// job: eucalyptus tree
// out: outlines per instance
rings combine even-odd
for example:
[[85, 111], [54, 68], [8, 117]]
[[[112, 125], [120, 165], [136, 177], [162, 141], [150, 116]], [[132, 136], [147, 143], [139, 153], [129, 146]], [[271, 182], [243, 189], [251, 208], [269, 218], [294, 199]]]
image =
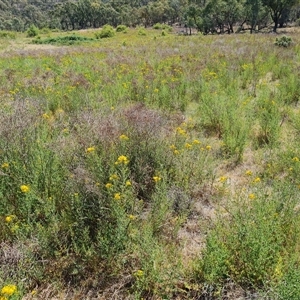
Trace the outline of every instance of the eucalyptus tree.
[[246, 23], [249, 27], [250, 33], [252, 33], [261, 29], [267, 26], [270, 20], [269, 16], [269, 12], [265, 6], [263, 6], [262, 0], [246, 0], [243, 8], [244, 10], [244, 18], [242, 23]]
[[297, 4], [300, 2], [299, 0], [262, 0], [263, 5], [268, 9], [274, 24], [273, 27], [273, 31], [276, 32], [281, 19], [283, 15], [286, 11], [291, 9]]

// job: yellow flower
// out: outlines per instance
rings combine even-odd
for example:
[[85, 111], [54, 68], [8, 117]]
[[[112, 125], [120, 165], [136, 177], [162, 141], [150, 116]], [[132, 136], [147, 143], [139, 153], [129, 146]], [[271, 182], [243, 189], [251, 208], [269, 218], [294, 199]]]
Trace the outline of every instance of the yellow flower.
[[116, 165], [119, 164], [123, 164], [127, 165], [129, 162], [128, 158], [126, 156], [122, 155], [121, 156], [120, 155], [115, 163]]
[[131, 186], [132, 185], [130, 181], [128, 179], [125, 184], [127, 186]]
[[192, 148], [192, 144], [188, 143], [186, 143], [185, 146], [186, 149], [188, 149]]
[[247, 170], [245, 173], [246, 175], [251, 176], [252, 175], [252, 171], [251, 170]]
[[45, 113], [41, 116], [45, 119], [49, 119], [51, 117], [46, 113]]
[[118, 180], [119, 178], [120, 177], [116, 174], [112, 174], [109, 178], [109, 180], [113, 181], [114, 180]]
[[27, 185], [21, 185], [20, 188], [23, 193], [28, 193], [30, 191], [30, 187]]
[[186, 131], [180, 127], [177, 127], [176, 130], [178, 134], [182, 135], [186, 135]]
[[144, 274], [145, 273], [141, 270], [137, 270], [135, 273], [135, 276], [140, 277], [142, 277]]
[[153, 179], [156, 183], [157, 182], [161, 180], [161, 177], [157, 176], [154, 176]]
[[129, 216], [128, 214], [128, 218], [131, 220], [135, 220], [136, 218], [136, 216], [130, 214]]
[[225, 176], [221, 176], [223, 177], [220, 177], [219, 181], [221, 182], [225, 182], [227, 179], [227, 177]]
[[175, 150], [176, 148], [176, 147], [173, 143], [170, 147], [171, 150]]
[[9, 215], [5, 217], [5, 222], [8, 223], [12, 222], [15, 216], [13, 215]]
[[206, 148], [206, 150], [210, 151], [211, 150], [211, 146], [209, 145], [207, 145]]
[[121, 198], [121, 194], [119, 193], [115, 193], [114, 196], [115, 201], [116, 200], [120, 200]]
[[129, 137], [124, 134], [123, 134], [121, 135], [120, 135], [119, 139], [124, 141], [129, 140]]
[[1, 290], [1, 294], [6, 296], [10, 296], [14, 294], [15, 292], [16, 294], [17, 289], [16, 285], [8, 285], [4, 286]]
[[192, 143], [195, 144], [201, 144], [201, 143], [198, 139], [194, 139]]
[[10, 166], [9, 165], [8, 163], [4, 163], [0, 166], [4, 169], [6, 169]]
[[91, 153], [95, 151], [95, 147], [90, 147], [86, 149], [86, 153]]
[[180, 153], [179, 150], [174, 150], [174, 152], [172, 152], [176, 155], [178, 155]]
[[299, 158], [297, 157], [295, 157], [291, 160], [298, 162], [299, 162]]
[[155, 90], [154, 88], [154, 92], [157, 93], [160, 91], [156, 88]]
[[250, 195], [249, 193], [249, 197], [248, 195], [249, 199], [253, 200], [251, 199], [255, 199], [255, 196], [252, 192]]
[[108, 189], [111, 188], [113, 185], [114, 184], [108, 183], [104, 186]]
[[258, 183], [262, 180], [258, 177], [257, 177], [253, 180], [254, 183]]

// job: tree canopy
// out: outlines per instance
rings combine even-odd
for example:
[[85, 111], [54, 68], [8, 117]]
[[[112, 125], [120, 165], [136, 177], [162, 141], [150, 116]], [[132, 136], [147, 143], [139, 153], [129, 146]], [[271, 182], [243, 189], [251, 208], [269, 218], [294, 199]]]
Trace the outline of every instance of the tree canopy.
[[254, 32], [266, 27], [273, 23], [273, 32], [288, 22], [292, 22], [300, 18], [300, 0], [0, 0], [0, 29], [21, 31], [25, 31], [31, 24], [39, 28], [47, 27], [69, 30], [100, 27], [106, 24], [115, 26], [122, 24], [129, 26], [152, 26], [156, 23], [166, 23], [170, 25], [177, 23], [190, 29], [194, 28], [204, 33], [231, 33], [237, 28]]

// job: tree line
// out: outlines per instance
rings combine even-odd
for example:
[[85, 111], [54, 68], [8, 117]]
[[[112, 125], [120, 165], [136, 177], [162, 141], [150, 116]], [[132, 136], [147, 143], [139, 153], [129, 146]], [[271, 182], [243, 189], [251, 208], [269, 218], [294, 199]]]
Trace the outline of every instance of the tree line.
[[55, 29], [70, 30], [90, 28], [97, 28], [107, 24], [114, 26], [120, 25], [149, 27], [157, 23], [178, 24], [190, 30], [195, 29], [205, 34], [212, 33], [231, 33], [237, 30], [248, 30], [252, 33], [272, 25], [275, 33], [277, 28], [285, 26], [289, 22], [295, 22], [300, 23], [300, 0], [0, 0], [0, 29], [5, 30], [25, 31], [31, 25], [41, 28], [45, 27]]

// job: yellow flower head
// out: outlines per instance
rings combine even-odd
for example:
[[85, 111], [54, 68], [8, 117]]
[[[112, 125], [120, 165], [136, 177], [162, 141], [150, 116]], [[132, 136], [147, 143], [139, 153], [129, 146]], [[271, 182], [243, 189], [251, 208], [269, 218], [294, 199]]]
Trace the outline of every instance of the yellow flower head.
[[132, 186], [131, 181], [127, 180], [125, 184], [127, 186], [131, 186], [131, 184]]
[[255, 199], [255, 194], [251, 193], [251, 195], [250, 193], [248, 197], [250, 197], [248, 198], [252, 200]]
[[23, 193], [28, 193], [30, 191], [30, 187], [27, 185], [21, 185], [20, 188]]
[[259, 183], [261, 181], [260, 177], [256, 177], [253, 181], [255, 183]]
[[154, 176], [153, 179], [156, 183], [161, 180], [161, 177], [157, 176]]
[[252, 175], [252, 171], [250, 170], [248, 170], [244, 173], [248, 176], [251, 176]]
[[171, 150], [175, 150], [176, 148], [176, 147], [173, 143], [170, 147]]
[[112, 183], [108, 183], [104, 186], [108, 189], [110, 188], [114, 185]]
[[120, 177], [116, 174], [112, 174], [109, 178], [109, 180], [113, 181], [114, 180], [118, 180], [119, 178]]
[[17, 286], [15, 285], [8, 285], [4, 286], [1, 290], [1, 294], [7, 296], [12, 296], [15, 292], [16, 294], [17, 288]]
[[177, 126], [176, 131], [179, 135], [184, 135], [182, 136], [186, 135], [186, 131], [180, 127], [178, 127]]
[[118, 164], [122, 164], [127, 165], [129, 162], [128, 158], [126, 156], [122, 155], [121, 156], [120, 155], [115, 163], [116, 165]]
[[121, 135], [120, 135], [119, 139], [123, 141], [129, 140], [129, 137], [124, 134], [123, 134]]
[[135, 273], [135, 276], [140, 277], [142, 277], [144, 274], [145, 273], [141, 270], [137, 270]]
[[95, 147], [89, 147], [86, 149], [86, 153], [91, 153], [95, 151]]
[[9, 215], [5, 217], [5, 222], [7, 223], [11, 223], [13, 220], [15, 216], [13, 215]]
[[198, 139], [194, 139], [192, 143], [195, 144], [201, 144], [201, 143]]
[[120, 200], [121, 198], [121, 194], [119, 193], [115, 193], [114, 196], [115, 201], [116, 200]]
[[227, 177], [225, 176], [223, 176], [219, 178], [220, 183], [221, 182], [225, 182], [227, 179]]
[[192, 148], [192, 144], [188, 143], [185, 143], [185, 148], [187, 149], [191, 149]]
[[291, 160], [298, 162], [299, 162], [299, 158], [297, 157], [295, 157]]
[[9, 166], [9, 164], [5, 162], [6, 163], [4, 163], [0, 166], [4, 169], [7, 169]]
[[135, 220], [136, 218], [136, 216], [130, 214], [129, 216], [128, 214], [128, 218], [131, 220]]
[[207, 145], [206, 148], [206, 150], [210, 151], [211, 150], [211, 146], [209, 145]]
[[181, 152], [179, 150], [175, 149], [173, 153], [176, 155], [177, 155]]

